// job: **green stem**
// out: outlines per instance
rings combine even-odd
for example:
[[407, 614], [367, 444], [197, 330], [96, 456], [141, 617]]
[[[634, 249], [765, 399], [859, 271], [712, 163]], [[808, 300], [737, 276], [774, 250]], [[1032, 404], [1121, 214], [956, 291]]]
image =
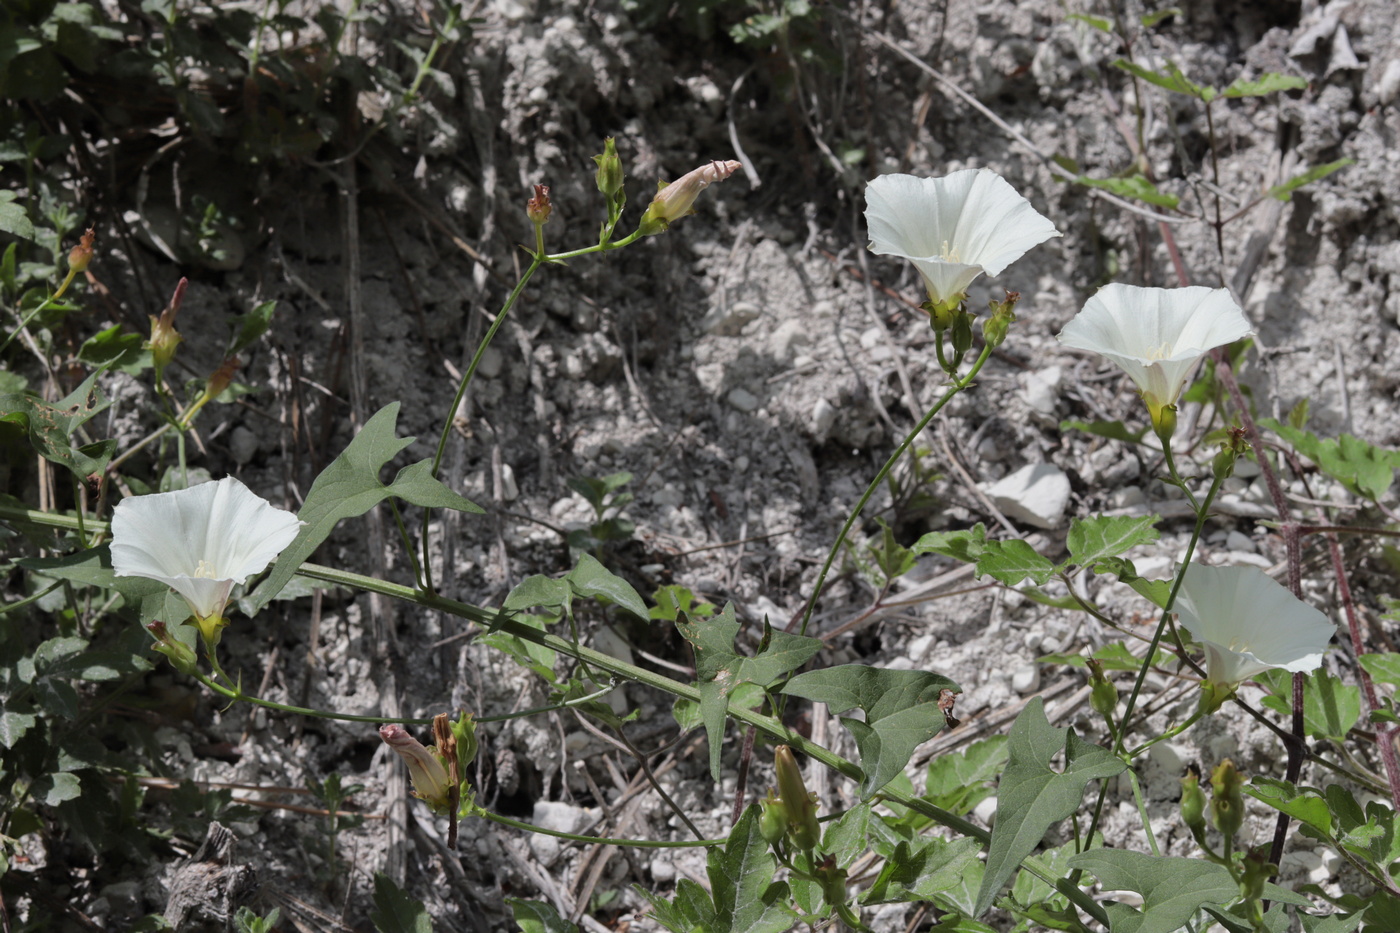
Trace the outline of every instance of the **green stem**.
[[1174, 738], [1195, 724], [1205, 714], [1199, 706], [1188, 719], [1176, 726], [1171, 728], [1161, 735], [1144, 743], [1127, 753], [1128, 759], [1133, 759], [1156, 744]]
[[1152, 829], [1150, 819], [1146, 809], [1137, 773], [1130, 768], [1127, 771], [1134, 800], [1137, 807], [1152, 854], [1158, 857], [1161, 853]]
[[812, 615], [834, 561], [851, 530], [874, 494], [890, 471], [931, 421], [954, 396], [969, 386], [984, 364], [990, 357], [993, 347], [985, 345], [980, 355], [964, 378], [954, 380], [948, 390], [930, 409], [894, 451], [868, 486], [847, 519], [826, 558], [805, 608], [798, 634], [805, 635]]

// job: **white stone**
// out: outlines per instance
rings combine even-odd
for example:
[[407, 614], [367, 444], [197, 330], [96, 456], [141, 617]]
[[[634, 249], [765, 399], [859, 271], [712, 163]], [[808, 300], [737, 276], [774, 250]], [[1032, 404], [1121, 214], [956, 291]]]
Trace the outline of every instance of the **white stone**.
[[1040, 463], [1026, 465], [986, 488], [986, 493], [1007, 516], [1046, 529], [1059, 527], [1069, 500], [1070, 486], [1068, 476], [1052, 464]]
[[736, 387], [729, 392], [726, 398], [730, 405], [741, 412], [750, 413], [757, 410], [760, 405], [760, 399], [752, 393], [741, 387]]
[[1039, 665], [1031, 663], [1019, 667], [1011, 674], [1010, 685], [1016, 692], [1023, 694], [1031, 693], [1039, 689], [1041, 678]]
[[800, 320], [788, 320], [776, 327], [769, 339], [770, 353], [777, 360], [786, 362], [794, 356], [797, 347], [810, 345], [811, 339], [808, 322]]
[[1327, 871], [1329, 879], [1339, 874], [1344, 863], [1342, 856], [1337, 852], [1329, 848], [1320, 848], [1314, 850], [1321, 860], [1321, 867]]
[[1127, 509], [1142, 505], [1146, 502], [1146, 497], [1141, 487], [1134, 485], [1115, 488], [1108, 496], [1108, 505], [1114, 509]]
[[1045, 381], [1039, 373], [1026, 373], [1023, 378], [1022, 396], [1027, 405], [1034, 410], [1046, 415], [1054, 414], [1059, 395], [1057, 389]]
[[487, 379], [495, 379], [500, 375], [504, 364], [504, 357], [500, 350], [492, 346], [486, 348], [482, 354], [477, 373]]
[[1390, 105], [1400, 98], [1400, 59], [1392, 59], [1387, 65], [1378, 82], [1376, 88], [1377, 98], [1382, 105]]
[[1226, 548], [1233, 551], [1256, 552], [1257, 547], [1253, 539], [1237, 530], [1232, 530], [1226, 535], [1225, 542]]
[[701, 322], [701, 329], [708, 334], [720, 336], [739, 336], [744, 327], [761, 315], [761, 309], [755, 304], [748, 302], [736, 302], [730, 306], [714, 308]]
[[878, 327], [871, 327], [866, 330], [860, 335], [859, 342], [863, 349], [870, 350], [882, 344], [884, 335], [884, 331]]
[[519, 496], [519, 490], [512, 466], [508, 464], [501, 464], [501, 491], [502, 499], [508, 502], [516, 500]]
[[1160, 742], [1149, 749], [1149, 757], [1152, 763], [1170, 775], [1180, 776], [1185, 771], [1186, 753], [1180, 747], [1170, 742]]
[[657, 856], [650, 864], [650, 872], [654, 881], [660, 884], [668, 884], [675, 880], [677, 872], [675, 867], [669, 856]]
[[257, 453], [259, 446], [258, 438], [252, 431], [241, 425], [232, 430], [229, 441], [230, 452], [236, 462], [240, 465], [245, 465], [251, 461]]
[[979, 802], [973, 811], [973, 815], [989, 828], [993, 826], [995, 821], [997, 806], [997, 799], [994, 797], [988, 797]]
[[834, 425], [837, 415], [837, 410], [833, 404], [824, 398], [819, 398], [813, 407], [812, 416], [812, 435], [823, 441]]

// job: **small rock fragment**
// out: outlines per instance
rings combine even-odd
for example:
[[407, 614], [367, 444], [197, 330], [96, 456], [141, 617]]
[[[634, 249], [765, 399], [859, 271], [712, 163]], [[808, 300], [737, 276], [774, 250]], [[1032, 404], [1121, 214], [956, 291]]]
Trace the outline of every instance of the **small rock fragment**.
[[1039, 689], [1041, 678], [1039, 665], [1034, 664], [1029, 664], [1019, 667], [1012, 673], [1010, 683], [1012, 689], [1021, 694], [1031, 693]]
[[1400, 58], [1390, 60], [1376, 86], [1377, 99], [1381, 105], [1387, 106], [1396, 102], [1400, 97]]
[[1026, 465], [984, 489], [994, 504], [1008, 516], [1045, 529], [1059, 527], [1069, 500], [1070, 486], [1068, 476], [1052, 464], [1041, 463]]
[[760, 405], [760, 399], [752, 393], [741, 387], [736, 387], [727, 394], [727, 400], [730, 405], [741, 412], [750, 413], [757, 410]]

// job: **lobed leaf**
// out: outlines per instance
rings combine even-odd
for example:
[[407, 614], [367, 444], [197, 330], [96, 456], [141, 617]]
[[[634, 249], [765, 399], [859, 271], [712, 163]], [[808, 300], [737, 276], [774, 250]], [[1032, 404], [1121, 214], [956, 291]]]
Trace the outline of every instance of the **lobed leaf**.
[[1196, 858], [1161, 856], [1127, 850], [1099, 848], [1079, 854], [1070, 860], [1070, 867], [1093, 873], [1106, 889], [1134, 891], [1144, 896], [1141, 911], [1121, 903], [1109, 902], [1105, 906], [1110, 918], [1112, 933], [1174, 933], [1187, 923], [1199, 908], [1206, 905], [1222, 907], [1239, 897], [1239, 886], [1225, 867]]
[[1067, 539], [1071, 564], [1086, 567], [1093, 567], [1106, 558], [1119, 556], [1134, 547], [1157, 541], [1160, 536], [1155, 526], [1161, 517], [1154, 515], [1136, 517], [1099, 515], [1073, 521]]

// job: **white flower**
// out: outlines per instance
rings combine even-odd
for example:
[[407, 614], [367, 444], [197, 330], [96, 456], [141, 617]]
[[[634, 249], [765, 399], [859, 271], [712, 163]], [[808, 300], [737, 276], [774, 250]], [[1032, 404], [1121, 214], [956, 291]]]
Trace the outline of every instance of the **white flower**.
[[1097, 352], [1115, 363], [1135, 381], [1156, 422], [1163, 408], [1174, 405], [1194, 367], [1206, 352], [1252, 334], [1251, 324], [1227, 290], [1196, 286], [1170, 289], [1108, 284], [1086, 302], [1082, 310], [1064, 328], [1057, 339], [1067, 347]]
[[115, 575], [151, 578], [170, 585], [186, 600], [208, 639], [218, 630], [232, 587], [264, 569], [295, 539], [302, 524], [292, 513], [274, 507], [232, 476], [177, 491], [123, 499], [115, 508], [111, 524], [111, 557]]
[[1292, 672], [1306, 672], [1318, 668], [1336, 628], [1320, 611], [1296, 598], [1291, 592], [1255, 567], [1209, 567], [1194, 563], [1188, 566], [1174, 607], [1181, 622], [1206, 649], [1207, 684], [1222, 703], [1239, 683], [1273, 667]]
[[923, 278], [934, 306], [952, 307], [961, 301], [971, 281], [984, 272], [995, 276], [1032, 247], [1060, 233], [1001, 177], [988, 169], [968, 169], [939, 178], [924, 178], [903, 174], [881, 175], [867, 184], [865, 213], [872, 252], [905, 258], [913, 262]]

